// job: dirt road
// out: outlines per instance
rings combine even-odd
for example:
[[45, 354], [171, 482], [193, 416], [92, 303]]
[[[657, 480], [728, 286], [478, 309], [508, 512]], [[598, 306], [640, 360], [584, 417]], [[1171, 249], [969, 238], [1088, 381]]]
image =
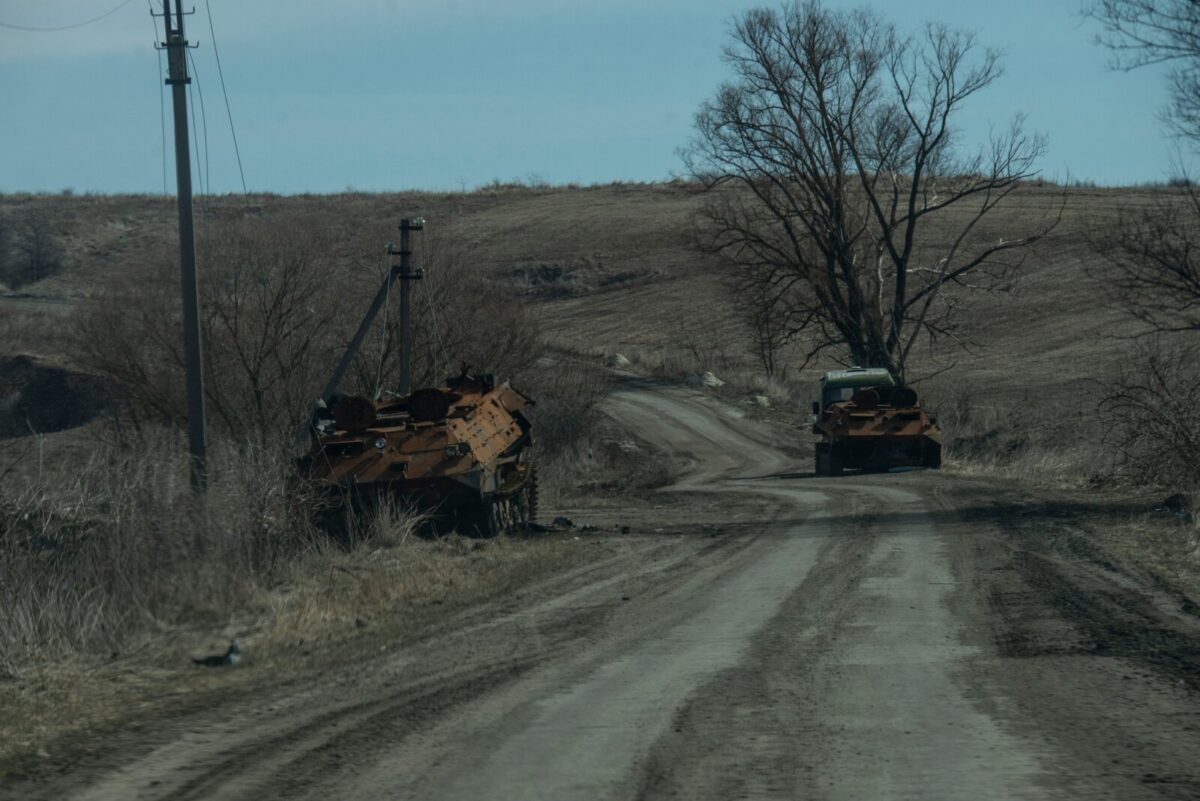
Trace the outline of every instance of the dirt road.
[[637, 524], [637, 545], [627, 555], [582, 567], [493, 607], [464, 616], [438, 635], [342, 675], [163, 726], [118, 766], [78, 773], [33, 791], [80, 799], [318, 798], [505, 799], [705, 798], [851, 799], [1200, 798], [1200, 624], [1166, 589], [1144, 587], [1115, 565], [1081, 555], [1071, 559], [1007, 528], [1008, 516], [1032, 511], [1019, 500], [946, 475], [915, 473], [819, 480], [771, 444], [776, 436], [708, 398], [679, 389], [631, 381], [614, 394], [609, 409], [638, 435], [681, 458], [685, 472]]

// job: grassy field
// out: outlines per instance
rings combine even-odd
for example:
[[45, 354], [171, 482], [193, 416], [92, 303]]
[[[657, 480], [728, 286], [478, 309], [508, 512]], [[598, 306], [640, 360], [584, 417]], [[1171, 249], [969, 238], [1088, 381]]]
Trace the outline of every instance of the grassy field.
[[[457, 252], [472, 268], [520, 292], [535, 309], [554, 346], [590, 357], [620, 352], [641, 363], [678, 366], [681, 361], [708, 359], [712, 370], [754, 371], [747, 338], [730, 303], [725, 266], [691, 247], [702, 197], [690, 184], [648, 185], [612, 185], [570, 189], [505, 187], [468, 193], [351, 194], [328, 196], [225, 196], [198, 199], [198, 237], [219, 236], [224, 223], [247, 216], [283, 221], [293, 218], [317, 219], [330, 235], [326, 259], [346, 284], [329, 290], [371, 294], [384, 243], [396, 238], [396, 222], [403, 215], [423, 215], [442, 241], [453, 241]], [[1099, 281], [1085, 270], [1096, 259], [1086, 244], [1089, 233], [1166, 195], [1164, 189], [1090, 189], [1029, 186], [993, 214], [976, 236], [980, 241], [1019, 235], [1053, 214], [1065, 197], [1065, 212], [1059, 228], [1030, 252], [1023, 277], [1011, 293], [962, 294], [968, 349], [948, 352], [953, 386], [976, 388], [981, 405], [1032, 404], [1032, 419], [1053, 408], [1070, 414], [1087, 407], [1085, 381], [1104, 375], [1132, 351], [1118, 336], [1130, 330], [1118, 312], [1099, 303]], [[28, 352], [58, 361], [71, 358], [56, 346], [54, 332], [71, 308], [53, 302], [76, 303], [171, 244], [175, 228], [172, 200], [153, 196], [74, 197], [0, 196], [0, 214], [34, 204], [46, 210], [63, 239], [68, 254], [64, 274], [26, 288], [35, 298], [7, 301], [0, 309], [1, 353]], [[788, 375], [790, 382], [810, 380], [832, 364], [814, 364], [809, 376]]]
[[[385, 243], [395, 240], [400, 217], [425, 216], [432, 247], [453, 248], [453, 258], [515, 295], [531, 314], [545, 345], [540, 369], [552, 373], [573, 362], [598, 366], [617, 353], [631, 359], [634, 369], [671, 378], [709, 369], [728, 382], [717, 393], [755, 414], [794, 424], [805, 415], [820, 372], [838, 365], [826, 360], [800, 372], [793, 364], [768, 381], [755, 361], [747, 332], [731, 302], [729, 267], [693, 248], [702, 197], [693, 186], [682, 183], [571, 188], [500, 186], [469, 193], [348, 194], [325, 196], [226, 196], [197, 198], [198, 240], [220, 239], [234, 222], [249, 219], [293, 227], [297, 252], [313, 246], [328, 268], [327, 285], [311, 301], [350, 297], [349, 308], [364, 308], [377, 283]], [[9, 662], [9, 682], [0, 674], [0, 718], [28, 721], [16, 729], [0, 727], [0, 748], [21, 769], [52, 743], [111, 725], [147, 686], [179, 688], [151, 694], [157, 703], [234, 691], [207, 687], [205, 678], [180, 668], [195, 649], [240, 632], [258, 658], [245, 686], [287, 663], [318, 664], [331, 646], [358, 638], [358, 624], [394, 637], [412, 636], [442, 616], [534, 580], [581, 558], [569, 537], [481, 545], [403, 540], [353, 552], [307, 551], [286, 574], [258, 582], [234, 602], [183, 625], [185, 611], [158, 620], [109, 656], [94, 649], [68, 657], [65, 645], [39, 666]], [[962, 295], [965, 347], [916, 364], [917, 377], [951, 361], [954, 369], [918, 386], [938, 414], [951, 444], [948, 469], [1071, 490], [1112, 487], [1111, 462], [1096, 413], [1097, 384], [1135, 356], [1131, 325], [1101, 301], [1104, 278], [1088, 245], [1090, 233], [1170, 195], [1167, 189], [1106, 189], [1029, 186], [998, 210], [976, 234], [981, 240], [1021, 235], [1066, 205], [1060, 226], [1030, 252], [1023, 277], [1010, 293]], [[28, 354], [40, 365], [86, 372], [67, 336], [77, 316], [108, 289], [145, 270], [170, 270], [176, 213], [172, 199], [155, 196], [40, 196], [0, 195], [0, 215], [36, 208], [47, 216], [65, 248], [62, 274], [0, 296], [0, 359]], [[0, 475], [19, 450], [17, 474], [67, 469], [96, 456], [100, 421], [84, 427], [38, 437], [0, 438]], [[610, 494], [618, 490], [620, 428], [609, 422], [573, 446], [573, 458], [588, 459], [589, 484], [560, 465], [549, 500], [566, 506], [595, 491], [601, 474]], [[1194, 530], [1162, 532], [1147, 500], [1147, 515], [1104, 528], [1135, 559], [1140, 553], [1131, 541], [1166, 543], [1146, 552], [1149, 568], [1195, 560]], [[749, 402], [756, 393], [771, 399], [767, 410]], [[811, 438], [794, 428], [801, 453]], [[453, 296], [439, 314], [456, 315]]]

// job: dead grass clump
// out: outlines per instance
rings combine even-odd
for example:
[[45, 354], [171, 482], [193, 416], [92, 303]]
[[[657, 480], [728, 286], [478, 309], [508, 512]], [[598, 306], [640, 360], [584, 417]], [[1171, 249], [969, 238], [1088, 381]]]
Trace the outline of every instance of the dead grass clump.
[[580, 556], [578, 543], [562, 538], [515, 540], [504, 538], [484, 540], [454, 535], [438, 538], [404, 536], [388, 546], [365, 541], [350, 550], [327, 551], [304, 560], [293, 573], [290, 582], [269, 593], [262, 632], [250, 641], [258, 651], [268, 654], [291, 648], [302, 640], [311, 645], [347, 637], [348, 633], [369, 627], [392, 638], [402, 638], [421, 629], [432, 620], [523, 585]]
[[[138, 451], [99, 447], [87, 462], [62, 470], [40, 465], [22, 478], [10, 472], [0, 502], [0, 599], [6, 614], [0, 617], [0, 658], [10, 673], [31, 662], [59, 658], [71, 653], [102, 654], [120, 652], [149, 634], [185, 624], [219, 624], [261, 590], [283, 577], [289, 559], [310, 546], [306, 508], [288, 482], [285, 462], [269, 454], [225, 447], [213, 448], [214, 482], [203, 506], [195, 502], [189, 490], [184, 452], [174, 435], [162, 432]], [[24, 465], [39, 463], [25, 455]]]
[[922, 404], [936, 420], [943, 433], [943, 455], [945, 468], [967, 475], [995, 475], [1034, 481], [1044, 486], [1071, 488], [1100, 485], [1112, 480], [1112, 459], [1103, 444], [1100, 427], [1093, 410], [1085, 407], [1094, 402], [1092, 394], [1078, 394], [1080, 406], [1074, 409], [1032, 393], [1003, 394], [979, 383], [958, 381], [932, 382], [921, 387]]
[[[503, 597], [566, 565], [607, 554], [591, 542], [569, 537], [481, 540], [455, 536], [433, 539], [411, 536], [414, 520], [391, 509], [379, 518], [366, 522], [371, 535], [345, 550], [320, 540], [293, 557], [273, 581], [261, 582], [240, 609], [228, 609], [223, 619], [184, 623], [146, 638], [133, 653], [68, 654], [57, 660], [41, 660], [21, 666], [12, 681], [0, 681], [0, 776], [23, 772], [40, 762], [37, 753], [59, 755], [76, 741], [88, 742], [108, 728], [205, 707], [238, 692], [279, 683], [331, 665], [362, 664], [364, 659], [418, 636], [452, 614], [493, 598]], [[235, 671], [195, 670], [189, 657], [201, 649], [220, 649], [236, 632], [245, 660]]]
[[562, 359], [544, 362], [545, 366], [529, 374], [523, 387], [536, 401], [530, 413], [538, 456], [539, 488], [543, 503], [553, 505], [594, 466], [596, 444], [595, 433], [601, 417], [599, 404], [612, 388], [613, 378], [608, 371], [597, 365], [573, 360]]
[[[1193, 598], [1200, 598], [1200, 522], [1194, 516], [1162, 506], [1146, 513], [1135, 515], [1124, 521], [1089, 527], [1090, 533], [1122, 563], [1137, 565], [1164, 580], [1166, 584], [1180, 589]], [[1200, 493], [1192, 492], [1190, 503], [1200, 500]]]
[[4, 342], [4, 355], [28, 354], [45, 355], [52, 352], [61, 337], [64, 315], [56, 306], [32, 301], [28, 302], [8, 299], [0, 299], [0, 342]]

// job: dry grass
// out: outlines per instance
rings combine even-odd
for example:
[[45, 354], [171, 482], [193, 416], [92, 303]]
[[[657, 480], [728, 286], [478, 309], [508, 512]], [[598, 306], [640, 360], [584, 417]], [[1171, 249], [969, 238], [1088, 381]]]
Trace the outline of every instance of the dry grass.
[[6, 614], [0, 618], [0, 668], [16, 674], [30, 664], [51, 661], [75, 653], [91, 655], [125, 651], [157, 633], [185, 622], [215, 623], [243, 606], [258, 589], [270, 586], [285, 576], [288, 562], [308, 550], [313, 542], [302, 488], [289, 485], [286, 463], [274, 455], [219, 446], [213, 449], [214, 479], [204, 505], [197, 504], [189, 491], [186, 464], [177, 435], [162, 431], [135, 450], [93, 442], [85, 457], [64, 462], [48, 457], [41, 447], [13, 449], [2, 468], [8, 473], [0, 503], [0, 596]]
[[[199, 235], [215, 238], [247, 218], [284, 230], [307, 218], [323, 220], [321, 262], [355, 294], [372, 293], [382, 243], [395, 239], [397, 217], [420, 215], [454, 242], [454, 259], [482, 278], [518, 293], [549, 345], [550, 362], [533, 362], [517, 384], [538, 399], [545, 499], [551, 503], [616, 487], [634, 473], [653, 486], [657, 473], [618, 428], [594, 427], [593, 400], [604, 388], [596, 369], [611, 354], [622, 353], [642, 372], [672, 379], [709, 369], [729, 384], [721, 392], [733, 402], [758, 393], [802, 419], [820, 372], [839, 365], [827, 360], [799, 373], [795, 354], [778, 377], [768, 381], [757, 366], [749, 337], [732, 304], [722, 265], [690, 248], [700, 196], [687, 183], [573, 188], [495, 186], [476, 192], [201, 198], [196, 209]], [[221, 603], [207, 605], [167, 593], [151, 615], [134, 604], [116, 606], [130, 623], [123, 637], [81, 619], [57, 632], [26, 608], [10, 627], [42, 632], [18, 655], [5, 657], [18, 680], [0, 683], [0, 719], [32, 722], [0, 731], [0, 750], [36, 749], [65, 727], [82, 732], [147, 704], [160, 704], [167, 685], [178, 687], [174, 702], [250, 685], [272, 671], [287, 671], [295, 658], [320, 660], [323, 644], [412, 635], [460, 606], [478, 602], [580, 557], [567, 541], [429, 542], [397, 534], [393, 528], [348, 554], [294, 541], [278, 572], [253, 568], [245, 551], [228, 551], [240, 583], [212, 593]], [[1087, 232], [1172, 190], [1071, 188], [1063, 223], [1031, 256], [1024, 278], [1010, 294], [961, 295], [968, 351], [946, 351], [912, 365], [917, 378], [955, 361], [954, 371], [917, 386], [937, 412], [948, 437], [948, 468], [1067, 488], [1103, 482], [1110, 463], [1095, 422], [1097, 398], [1088, 386], [1129, 358], [1130, 347], [1113, 336], [1129, 332], [1119, 313], [1090, 303], [1104, 274], [1088, 268]], [[57, 334], [73, 313], [72, 302], [112, 290], [118, 276], [144, 267], [176, 235], [172, 200], [153, 196], [79, 197], [0, 195], [0, 213], [36, 207], [63, 233], [64, 273], [26, 288], [63, 306], [0, 298], [0, 339], [9, 353], [28, 352], [70, 362]], [[255, 658], [220, 691], [209, 674], [180, 668], [188, 652], [206, 639], [212, 648], [236, 633]], [[988, 240], [1026, 229], [1058, 203], [1062, 189], [1031, 186], [977, 232]], [[178, 506], [138, 507], [138, 495], [110, 487], [144, 531], [187, 542], [193, 531]], [[1139, 537], [1156, 537], [1154, 518], [1113, 529], [1133, 553]], [[182, 487], [182, 465], [175, 464], [140, 487]], [[69, 482], [32, 508], [75, 508]], [[560, 266], [572, 285], [547, 287], [529, 275], [554, 276]], [[262, 507], [231, 503], [245, 526]], [[221, 588], [221, 572], [184, 583]], [[440, 315], [470, 302], [450, 292]], [[563, 376], [559, 368], [575, 359], [586, 363], [582, 371]], [[60, 609], [72, 609], [79, 596], [62, 596]]]
[[[422, 214], [454, 244], [455, 259], [523, 295], [555, 353], [580, 354], [598, 363], [615, 352], [630, 358], [638, 371], [677, 380], [686, 373], [710, 370], [729, 383], [723, 394], [739, 401], [749, 394], [763, 394], [803, 415], [819, 372], [838, 365], [826, 360], [798, 373], [798, 352], [782, 360], [786, 372], [768, 386], [754, 359], [750, 340], [732, 304], [723, 265], [691, 248], [701, 196], [693, 186], [680, 182], [661, 185], [620, 185], [573, 188], [498, 185], [477, 192], [204, 198], [197, 219], [202, 233], [250, 216], [275, 226], [306, 218], [322, 218], [332, 247], [325, 259], [340, 275], [362, 274], [361, 264], [375, 260], [379, 243], [392, 238], [399, 214]], [[1136, 209], [1147, 208], [1176, 190], [1165, 188], [1104, 189], [1031, 185], [989, 219], [977, 235], [988, 240], [1024, 229], [1056, 208], [1066, 190], [1067, 204], [1061, 226], [1032, 252], [1023, 277], [1010, 293], [957, 294], [966, 326], [959, 334], [971, 348], [942, 350], [939, 359], [917, 359], [912, 370], [917, 378], [954, 363], [941, 382], [967, 386], [980, 395], [976, 405], [1017, 408], [1016, 417], [1003, 423], [1017, 432], [1038, 431], [1022, 453], [1040, 473], [1071, 481], [1092, 461], [1088, 453], [1096, 432], [1077, 420], [1095, 416], [1096, 399], [1087, 382], [1110, 373], [1131, 356], [1130, 344], [1114, 337], [1130, 332], [1119, 311], [1095, 305], [1104, 269], [1090, 269], [1089, 233]], [[2, 196], [0, 208], [42, 207], [64, 234], [68, 256], [65, 274], [32, 287], [32, 292], [67, 297], [93, 294], [112, 279], [111, 263], [134, 264], [174, 235], [170, 199], [141, 196], [94, 197]], [[530, 274], [555, 276], [558, 269], [576, 283], [561, 287], [531, 283]], [[1006, 453], [975, 460], [992, 468], [1021, 471]], [[961, 429], [942, 416], [949, 437], [960, 440], [985, 432]]]
[[[1182, 589], [1194, 599], [1200, 599], [1200, 521], [1183, 518], [1164, 510], [1134, 516], [1124, 523], [1094, 528], [1092, 533], [1120, 563], [1137, 565], [1163, 579], [1171, 586]], [[1192, 493], [1192, 510], [1200, 498], [1200, 493]]]
[[[0, 776], [26, 771], [39, 760], [37, 755], [73, 747], [110, 728], [205, 707], [224, 697], [280, 683], [334, 665], [361, 660], [410, 641], [463, 609], [512, 592], [569, 564], [603, 556], [602, 549], [582, 548], [579, 539], [555, 536], [525, 540], [477, 541], [454, 536], [432, 541], [405, 535], [409, 521], [393, 521], [351, 552], [321, 549], [290, 565], [284, 579], [275, 587], [258, 589], [209, 625], [173, 625], [129, 649], [110, 654], [74, 654], [25, 666], [0, 684]], [[236, 635], [246, 658], [236, 669], [215, 671], [193, 668], [190, 656], [220, 651]]]

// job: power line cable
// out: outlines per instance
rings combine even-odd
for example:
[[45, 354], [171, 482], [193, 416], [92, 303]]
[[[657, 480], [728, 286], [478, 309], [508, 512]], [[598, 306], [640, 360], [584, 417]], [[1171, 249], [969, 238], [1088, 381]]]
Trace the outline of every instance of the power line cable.
[[209, 147], [207, 133], [207, 123], [206, 112], [201, 82], [199, 78], [198, 71], [194, 58], [189, 49], [188, 56], [200, 102], [203, 137], [204, 157], [204, 181], [211, 195], [212, 191], [209, 154]]
[[244, 194], [248, 194], [237, 138], [223, 75], [215, 31], [213, 24], [209, 1], [205, 0], [206, 15], [210, 29], [210, 34], [212, 38], [214, 54], [228, 118], [240, 176]]
[[125, 0], [120, 4], [104, 14], [82, 22], [70, 25], [49, 27], [35, 26], [29, 26], [0, 22], [0, 27], [23, 31], [34, 32], [53, 32], [70, 30], [86, 26], [102, 20], [115, 13], [128, 4], [133, 0]]
[[200, 141], [197, 130], [196, 121], [196, 106], [194, 98], [192, 95], [192, 83], [188, 83], [187, 88], [189, 97], [188, 110], [192, 132], [192, 141], [196, 143], [195, 151], [196, 173], [196, 179], [200, 189], [199, 195], [206, 194], [200, 160], [200, 149], [199, 145]]

